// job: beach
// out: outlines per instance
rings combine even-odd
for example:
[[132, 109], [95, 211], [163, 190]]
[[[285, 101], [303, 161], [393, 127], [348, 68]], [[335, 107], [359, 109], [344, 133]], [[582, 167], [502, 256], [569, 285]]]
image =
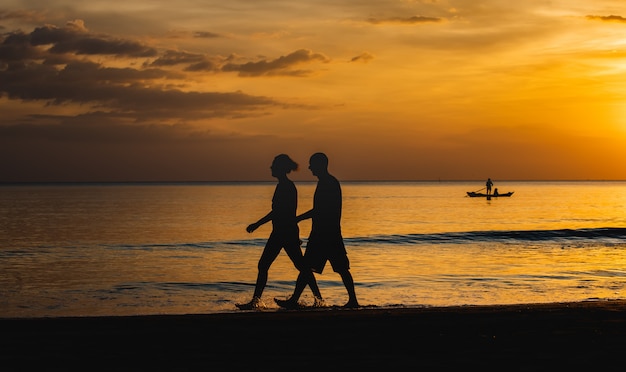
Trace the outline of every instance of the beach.
[[621, 364], [626, 344], [626, 300], [536, 304], [442, 307], [367, 306], [357, 309], [333, 307], [317, 309], [248, 311], [208, 314], [94, 317], [18, 318], [0, 318], [1, 329], [0, 360], [4, 370], [81, 370], [150, 371], [294, 370], [444, 370], [478, 368], [482, 370], [530, 371], [599, 368]]

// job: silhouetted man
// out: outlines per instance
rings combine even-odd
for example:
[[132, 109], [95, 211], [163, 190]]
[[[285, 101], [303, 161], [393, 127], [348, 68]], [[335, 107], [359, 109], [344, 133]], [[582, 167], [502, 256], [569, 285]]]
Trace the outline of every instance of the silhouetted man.
[[492, 180], [489, 177], [488, 180], [486, 182], [486, 192], [488, 196], [491, 192], [493, 184]]

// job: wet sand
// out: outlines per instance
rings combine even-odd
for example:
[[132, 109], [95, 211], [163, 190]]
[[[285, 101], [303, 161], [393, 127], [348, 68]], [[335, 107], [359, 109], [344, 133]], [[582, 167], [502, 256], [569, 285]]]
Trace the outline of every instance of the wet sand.
[[389, 371], [403, 369], [428, 371], [455, 370], [539, 371], [557, 368], [578, 370], [617, 367], [623, 364], [626, 347], [626, 300], [523, 305], [440, 307], [366, 307], [358, 309], [274, 310], [212, 314], [105, 317], [15, 319], [0, 319], [0, 361], [3, 371], [24, 370], [59, 371], [75, 370], [88, 371], [174, 371], [317, 370], [322, 371], [363, 369]]

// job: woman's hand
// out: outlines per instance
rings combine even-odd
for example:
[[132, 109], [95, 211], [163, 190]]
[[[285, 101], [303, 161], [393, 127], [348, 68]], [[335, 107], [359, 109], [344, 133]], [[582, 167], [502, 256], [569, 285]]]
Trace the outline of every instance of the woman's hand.
[[250, 233], [251, 233], [256, 230], [259, 226], [257, 223], [255, 223], [248, 225], [248, 227], [246, 229], [247, 232]]

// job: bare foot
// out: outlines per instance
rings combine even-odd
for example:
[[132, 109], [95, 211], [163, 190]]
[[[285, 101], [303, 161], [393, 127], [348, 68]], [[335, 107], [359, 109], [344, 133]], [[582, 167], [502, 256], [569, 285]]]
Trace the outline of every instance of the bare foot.
[[314, 297], [314, 301], [313, 306], [315, 308], [319, 308], [326, 307], [326, 305], [324, 299], [320, 297]]
[[260, 303], [261, 303], [259, 298], [258, 297], [254, 297], [250, 302], [241, 304], [234, 304], [241, 310], [249, 310], [258, 309], [261, 307]]
[[350, 301], [344, 305], [343, 308], [359, 308], [360, 306], [358, 302], [354, 301]]
[[297, 309], [302, 307], [298, 302], [291, 299], [285, 300], [274, 298], [275, 303], [281, 307], [287, 309]]

